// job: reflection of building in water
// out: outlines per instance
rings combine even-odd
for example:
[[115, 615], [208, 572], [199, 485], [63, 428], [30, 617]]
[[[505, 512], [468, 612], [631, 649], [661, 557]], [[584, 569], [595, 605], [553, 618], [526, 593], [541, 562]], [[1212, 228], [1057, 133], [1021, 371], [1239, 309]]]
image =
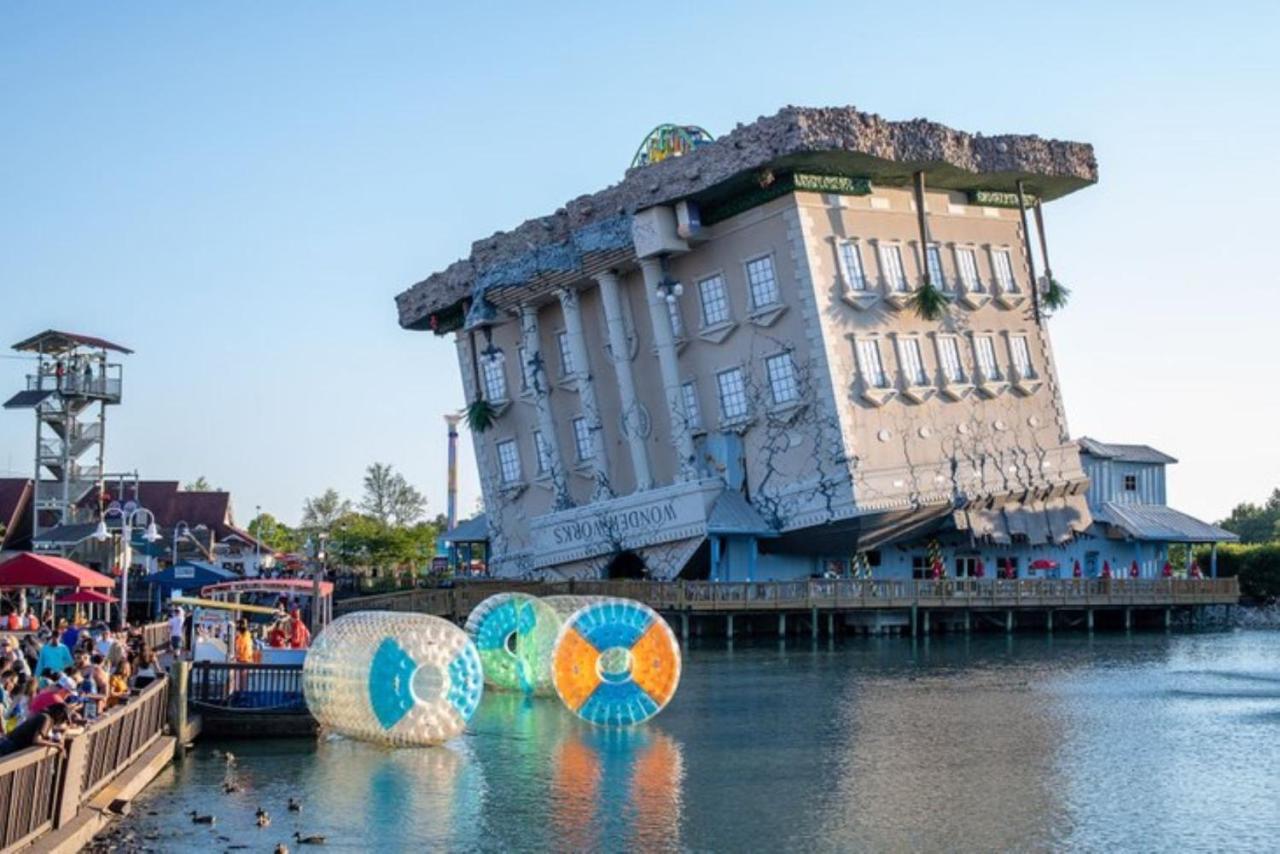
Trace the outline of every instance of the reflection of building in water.
[[843, 734], [831, 750], [837, 759], [820, 807], [812, 812], [816, 837], [835, 850], [925, 850], [943, 840], [962, 840], [967, 851], [1025, 850], [1031, 841], [1061, 839], [1069, 829], [1069, 805], [1064, 804], [1057, 751], [1064, 725], [1055, 697], [997, 669], [975, 669], [964, 647], [937, 645], [923, 650], [920, 663], [936, 667], [951, 659], [970, 666], [951, 674], [942, 669], [924, 670], [910, 682], [898, 677], [850, 680], [832, 730]]
[[329, 794], [327, 804], [352, 826], [362, 827], [368, 851], [395, 851], [409, 846], [426, 850], [462, 850], [482, 847], [482, 818], [487, 792], [482, 766], [462, 738], [436, 748], [389, 750], [361, 742], [336, 738], [321, 742], [314, 772], [320, 778], [314, 785]]
[[559, 744], [554, 756], [553, 813], [558, 848], [570, 850], [616, 850], [653, 851], [679, 849], [684, 762], [679, 744], [667, 735], [653, 729], [574, 729]]

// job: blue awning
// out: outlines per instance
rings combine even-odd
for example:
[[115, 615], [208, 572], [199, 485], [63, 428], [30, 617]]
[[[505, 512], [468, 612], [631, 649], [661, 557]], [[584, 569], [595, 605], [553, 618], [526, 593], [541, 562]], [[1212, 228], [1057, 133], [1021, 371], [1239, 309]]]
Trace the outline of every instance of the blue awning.
[[168, 589], [194, 590], [208, 585], [237, 580], [241, 577], [236, 573], [205, 562], [188, 561], [147, 576], [143, 579], [144, 583]]
[[749, 503], [741, 493], [735, 490], [725, 490], [717, 498], [711, 509], [707, 523], [707, 534], [722, 536], [741, 535], [745, 536], [768, 537], [777, 536], [777, 533]]
[[453, 530], [442, 535], [441, 539], [446, 542], [455, 543], [468, 543], [483, 542], [488, 541], [487, 514], [480, 514], [472, 518], [458, 523]]

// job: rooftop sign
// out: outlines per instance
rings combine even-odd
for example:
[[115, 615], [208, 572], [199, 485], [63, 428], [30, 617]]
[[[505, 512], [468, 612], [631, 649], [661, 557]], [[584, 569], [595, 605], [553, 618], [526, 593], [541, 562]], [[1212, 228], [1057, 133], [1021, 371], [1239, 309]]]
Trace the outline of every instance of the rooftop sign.
[[670, 124], [662, 124], [650, 131], [633, 157], [631, 168], [635, 168], [653, 164], [669, 158], [681, 156], [690, 152], [700, 146], [713, 142], [714, 138], [703, 128], [691, 125], [685, 126]]

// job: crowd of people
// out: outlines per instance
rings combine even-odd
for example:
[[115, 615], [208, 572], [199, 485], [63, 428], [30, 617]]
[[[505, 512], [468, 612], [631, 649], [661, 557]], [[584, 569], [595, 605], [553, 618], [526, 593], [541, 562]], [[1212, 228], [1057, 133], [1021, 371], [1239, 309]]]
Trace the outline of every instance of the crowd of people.
[[104, 623], [85, 625], [61, 621], [55, 624], [50, 614], [46, 618], [16, 629], [27, 633], [0, 636], [0, 757], [35, 745], [63, 749], [67, 734], [127, 702], [130, 695], [165, 675], [156, 652], [148, 647], [140, 628], [113, 631]]

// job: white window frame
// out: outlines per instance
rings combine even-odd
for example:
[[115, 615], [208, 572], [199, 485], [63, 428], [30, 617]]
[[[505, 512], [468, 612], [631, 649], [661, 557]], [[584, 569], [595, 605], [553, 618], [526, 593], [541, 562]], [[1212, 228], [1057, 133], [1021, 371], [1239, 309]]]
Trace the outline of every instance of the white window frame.
[[[764, 363], [766, 377], [769, 385], [772, 402], [775, 407], [787, 406], [798, 402], [801, 397], [801, 392], [793, 354], [789, 351], [781, 351], [765, 358]], [[780, 398], [779, 391], [788, 395]]]
[[[746, 281], [749, 305], [753, 311], [757, 311], [781, 305], [781, 287], [778, 279], [777, 268], [772, 251], [746, 259], [743, 263], [744, 275]], [[763, 283], [763, 279], [758, 282], [753, 275], [753, 269], [762, 262], [766, 263], [769, 274], [767, 286], [770, 290], [772, 298], [766, 301], [762, 301], [757, 298], [757, 284]]]
[[700, 403], [698, 397], [696, 380], [691, 379], [682, 384], [681, 389], [685, 418], [690, 429], [694, 432], [701, 432], [703, 427]]
[[904, 258], [901, 243], [897, 241], [879, 241], [877, 245], [877, 257], [880, 268], [882, 280], [888, 292], [898, 294], [908, 293], [911, 289], [909, 280], [906, 274]]
[[505, 371], [505, 355], [501, 351], [497, 351], [491, 355], [481, 357], [481, 377], [484, 387], [485, 395], [490, 402], [498, 402], [507, 400], [509, 391]]
[[849, 238], [838, 242], [839, 260], [843, 274], [846, 289], [852, 293], [861, 294], [872, 290], [872, 284], [869, 280], [861, 250], [861, 241], [856, 238]]
[[[728, 292], [727, 282], [722, 272], [716, 272], [700, 278], [696, 282], [699, 304], [699, 315], [702, 329], [719, 327], [732, 322], [732, 312]], [[708, 314], [708, 304], [721, 307], [724, 314], [713, 319]], [[713, 286], [716, 290], [714, 298], [709, 301], [707, 297], [707, 286]]]
[[895, 338], [899, 367], [905, 384], [909, 387], [922, 387], [930, 384], [928, 373], [923, 357], [923, 352], [918, 337], [913, 335], [900, 335]]
[[669, 300], [663, 299], [667, 306], [668, 317], [671, 325], [673, 336], [676, 340], [683, 338], [685, 334], [683, 320], [680, 308], [680, 299], [676, 298]]
[[1016, 294], [1021, 293], [1013, 266], [1011, 248], [994, 246], [990, 250], [993, 280], [1001, 293]]
[[571, 421], [571, 427], [573, 434], [577, 461], [581, 463], [594, 458], [594, 448], [589, 425], [585, 416], [576, 416]]
[[1016, 369], [1021, 378], [1028, 379], [1037, 379], [1037, 374], [1032, 360], [1028, 336], [1024, 334], [1010, 334], [1009, 339], [1011, 362], [1012, 366]]
[[880, 347], [881, 338], [872, 336], [855, 338], [855, 352], [859, 372], [865, 384], [869, 387], [879, 389], [887, 389], [892, 388], [892, 382], [884, 364], [883, 354]]
[[[498, 462], [499, 474], [502, 486], [507, 487], [519, 485], [522, 481], [523, 473], [518, 443], [516, 439], [511, 438], [495, 442], [495, 451]], [[510, 451], [510, 455], [503, 452]]]
[[[995, 338], [994, 334], [988, 333], [980, 333], [973, 336], [973, 343], [975, 362], [984, 380], [991, 381], [1002, 381], [1004, 377], [996, 357]], [[989, 357], [984, 359], [984, 354]]]
[[[741, 367], [733, 367], [715, 373], [718, 404], [722, 423], [731, 424], [745, 421], [750, 415], [750, 403], [748, 397], [745, 370]], [[736, 388], [729, 389], [730, 399], [734, 399], [734, 409], [732, 413], [727, 405], [725, 381], [727, 377], [735, 377]]]
[[[951, 384], [964, 384], [970, 382], [960, 354], [960, 345], [959, 338], [954, 335], [937, 335], [937, 344], [939, 364], [944, 381]], [[954, 366], [954, 371], [948, 369]]]
[[[958, 245], [954, 247], [956, 259], [958, 282], [966, 292], [982, 294], [986, 292], [977, 261], [977, 247], [972, 245]], [[966, 257], [972, 264], [965, 264]]]

